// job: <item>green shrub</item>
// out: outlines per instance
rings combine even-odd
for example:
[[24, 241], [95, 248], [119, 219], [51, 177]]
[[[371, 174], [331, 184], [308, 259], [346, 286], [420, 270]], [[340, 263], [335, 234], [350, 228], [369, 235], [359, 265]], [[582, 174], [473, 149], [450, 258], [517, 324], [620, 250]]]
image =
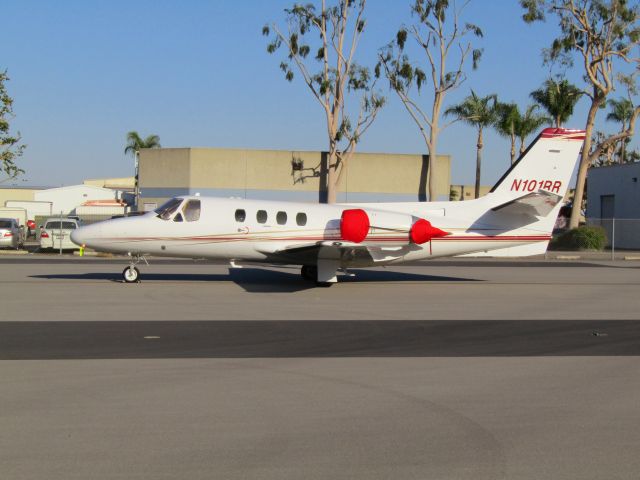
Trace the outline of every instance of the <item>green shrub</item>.
[[607, 243], [607, 238], [605, 228], [598, 226], [581, 226], [567, 231], [556, 237], [551, 242], [550, 249], [573, 250], [603, 250]]

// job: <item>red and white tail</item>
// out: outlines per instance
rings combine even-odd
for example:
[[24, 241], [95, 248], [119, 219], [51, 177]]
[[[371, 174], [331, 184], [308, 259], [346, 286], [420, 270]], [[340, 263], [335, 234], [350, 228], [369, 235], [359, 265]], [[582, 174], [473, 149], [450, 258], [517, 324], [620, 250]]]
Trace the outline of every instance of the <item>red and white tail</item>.
[[[505, 232], [525, 232], [531, 235], [550, 238], [558, 214], [578, 160], [585, 137], [585, 130], [573, 130], [549, 128], [544, 130], [491, 190], [489, 194], [479, 200], [486, 209], [481, 219], [482, 227], [490, 226]], [[549, 240], [533, 242], [526, 245], [493, 250], [488, 253], [477, 253], [469, 256], [503, 256], [507, 257], [535, 255], [545, 253]]]
[[585, 131], [554, 128], [547, 128], [534, 140], [528, 148], [497, 183], [492, 189], [490, 196], [498, 205], [518, 199], [532, 193], [549, 194], [557, 195], [561, 199], [565, 196], [585, 138]]

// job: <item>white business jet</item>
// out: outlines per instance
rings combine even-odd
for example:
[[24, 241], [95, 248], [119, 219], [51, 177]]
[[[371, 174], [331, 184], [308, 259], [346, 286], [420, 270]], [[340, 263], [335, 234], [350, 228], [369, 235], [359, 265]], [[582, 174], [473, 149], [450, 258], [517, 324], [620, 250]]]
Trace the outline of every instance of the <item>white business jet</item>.
[[139, 216], [114, 219], [82, 227], [72, 233], [71, 238], [76, 244], [97, 250], [130, 255], [130, 265], [122, 272], [125, 282], [139, 282], [140, 273], [136, 266], [146, 255], [229, 260], [234, 267], [236, 262], [300, 265], [303, 278], [326, 287], [337, 281], [337, 274], [351, 267], [366, 267], [451, 256], [526, 256], [545, 253], [560, 208], [585, 138], [585, 131], [547, 128], [543, 131], [486, 196], [471, 201], [349, 204], [319, 204], [189, 196], [173, 198], [154, 211]]

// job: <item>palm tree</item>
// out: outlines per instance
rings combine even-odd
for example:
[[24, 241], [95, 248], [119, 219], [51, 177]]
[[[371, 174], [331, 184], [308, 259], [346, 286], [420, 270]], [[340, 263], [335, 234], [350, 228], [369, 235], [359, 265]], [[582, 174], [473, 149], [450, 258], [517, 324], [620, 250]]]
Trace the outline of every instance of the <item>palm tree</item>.
[[502, 103], [498, 102], [496, 106], [497, 114], [497, 119], [494, 126], [497, 132], [502, 136], [509, 138], [511, 143], [510, 156], [512, 165], [515, 162], [517, 129], [518, 124], [521, 120], [521, 116], [517, 104], [513, 103]]
[[540, 107], [536, 103], [528, 106], [524, 114], [520, 118], [516, 126], [516, 134], [520, 140], [520, 154], [522, 155], [525, 150], [525, 142], [527, 137], [533, 133], [537, 132], [544, 124], [553, 124], [553, 119], [543, 114], [535, 112]]
[[[612, 99], [608, 100], [608, 104], [610, 105], [611, 109], [606, 118], [607, 121], [613, 121], [621, 124], [621, 132], [624, 132], [628, 128], [626, 123], [630, 122], [634, 112], [634, 105], [629, 99], [621, 98], [618, 100]], [[622, 164], [625, 162], [626, 152], [626, 146], [628, 139], [628, 137], [621, 140], [621, 149], [619, 163]]]
[[135, 192], [134, 190], [135, 200], [135, 205], [136, 211], [138, 206], [139, 189], [138, 176], [139, 178], [138, 163], [138, 159], [139, 151], [144, 148], [161, 148], [159, 135], [150, 135], [143, 139], [138, 133], [137, 131], [131, 131], [127, 133], [127, 144], [124, 151], [125, 154], [133, 154], [135, 160], [134, 169], [135, 173], [134, 180]]
[[479, 198], [480, 186], [481, 164], [483, 144], [483, 129], [495, 124], [497, 115], [496, 107], [497, 101], [497, 96], [493, 94], [484, 97], [480, 97], [471, 89], [471, 95], [465, 98], [462, 103], [451, 107], [445, 111], [445, 116], [454, 116], [471, 126], [475, 127], [478, 131], [475, 188], [475, 198]]
[[574, 85], [569, 83], [566, 79], [559, 81], [550, 78], [546, 80], [541, 88], [531, 92], [530, 97], [544, 108], [555, 121], [555, 127], [560, 128], [572, 116], [575, 105], [583, 93], [581, 90]]
[[161, 148], [159, 135], [150, 135], [143, 139], [138, 133], [137, 131], [130, 131], [127, 135], [127, 144], [124, 153], [128, 154], [132, 153], [135, 157], [139, 153], [140, 149], [147, 148]]

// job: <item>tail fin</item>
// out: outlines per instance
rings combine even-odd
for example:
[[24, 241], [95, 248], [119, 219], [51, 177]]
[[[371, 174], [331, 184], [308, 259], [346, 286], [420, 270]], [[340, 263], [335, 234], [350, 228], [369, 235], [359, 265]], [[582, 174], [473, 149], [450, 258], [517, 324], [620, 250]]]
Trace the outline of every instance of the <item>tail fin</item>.
[[520, 199], [525, 196], [535, 192], [542, 195], [555, 194], [562, 199], [566, 194], [571, 177], [579, 157], [579, 153], [585, 138], [585, 131], [554, 128], [546, 128], [541, 133], [491, 190], [491, 196], [495, 201], [497, 206]]
[[[489, 210], [472, 226], [484, 229], [490, 228], [502, 232], [518, 230], [523, 228], [532, 235], [550, 237], [563, 199], [566, 193], [585, 138], [585, 130], [574, 130], [547, 128], [541, 133], [484, 198], [485, 205]], [[493, 250], [487, 253], [480, 252], [464, 256], [479, 256], [510, 257], [543, 254], [546, 250], [549, 240], [528, 243], [524, 245]]]

